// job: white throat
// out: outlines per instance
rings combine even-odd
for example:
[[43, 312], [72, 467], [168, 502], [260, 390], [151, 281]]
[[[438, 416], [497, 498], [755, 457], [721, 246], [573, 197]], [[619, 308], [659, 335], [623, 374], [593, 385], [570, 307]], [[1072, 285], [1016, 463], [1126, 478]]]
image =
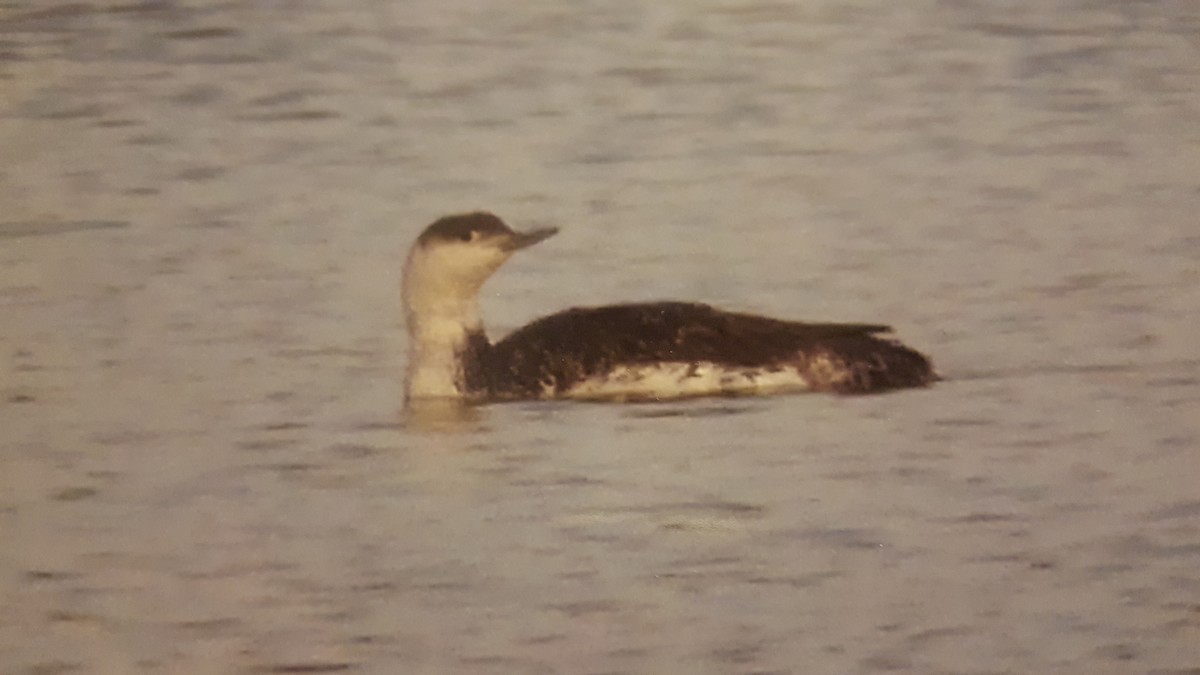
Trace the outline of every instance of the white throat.
[[403, 277], [403, 298], [409, 342], [405, 393], [407, 398], [461, 398], [467, 395], [463, 359], [470, 333], [483, 332], [477, 298], [479, 290], [491, 270], [479, 275], [463, 275], [440, 259], [440, 251], [428, 251], [414, 246], [406, 262]]

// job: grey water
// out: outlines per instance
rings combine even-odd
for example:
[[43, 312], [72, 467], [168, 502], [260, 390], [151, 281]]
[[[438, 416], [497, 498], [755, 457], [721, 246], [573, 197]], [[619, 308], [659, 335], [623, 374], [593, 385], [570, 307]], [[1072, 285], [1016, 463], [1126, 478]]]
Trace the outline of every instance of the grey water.
[[[3, 673], [1192, 673], [1200, 672], [1200, 3], [1189, 0], [916, 0], [477, 2], [461, 0], [240, 2], [7, 0], [0, 4], [0, 665]], [[488, 208], [518, 227], [560, 225], [560, 235], [515, 257], [485, 289], [484, 312], [493, 336], [567, 306], [673, 298], [798, 319], [891, 323], [902, 340], [932, 355], [946, 380], [929, 389], [858, 398], [803, 395], [625, 405], [530, 403], [404, 413], [399, 267], [411, 239], [440, 214]]]

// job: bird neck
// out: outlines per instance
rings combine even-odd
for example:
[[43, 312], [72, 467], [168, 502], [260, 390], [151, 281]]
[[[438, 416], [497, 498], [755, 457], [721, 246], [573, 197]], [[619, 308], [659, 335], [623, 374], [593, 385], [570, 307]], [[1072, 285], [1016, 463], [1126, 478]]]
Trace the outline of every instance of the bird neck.
[[407, 305], [406, 310], [409, 341], [406, 392], [407, 398], [477, 398], [486, 392], [486, 359], [491, 347], [483, 328], [476, 303], [471, 301], [466, 303], [444, 302], [424, 308]]

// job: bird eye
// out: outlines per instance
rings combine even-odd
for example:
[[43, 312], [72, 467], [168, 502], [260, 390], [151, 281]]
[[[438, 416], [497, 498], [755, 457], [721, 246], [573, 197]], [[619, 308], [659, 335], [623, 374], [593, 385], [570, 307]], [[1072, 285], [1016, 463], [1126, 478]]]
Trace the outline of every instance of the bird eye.
[[471, 241], [475, 238], [477, 233], [473, 231], [463, 231], [459, 236], [460, 240], [467, 242]]

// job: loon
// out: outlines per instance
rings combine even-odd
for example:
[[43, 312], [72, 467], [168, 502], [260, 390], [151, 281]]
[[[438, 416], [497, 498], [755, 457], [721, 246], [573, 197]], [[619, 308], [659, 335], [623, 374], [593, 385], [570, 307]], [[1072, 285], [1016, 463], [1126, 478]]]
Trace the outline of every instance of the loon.
[[938, 378], [928, 357], [892, 339], [877, 336], [892, 329], [884, 324], [806, 323], [726, 311], [694, 302], [657, 302], [568, 309], [536, 320], [493, 344], [485, 334], [477, 301], [483, 285], [514, 253], [557, 234], [557, 227], [516, 232], [491, 212], [446, 215], [427, 227], [412, 245], [403, 270], [402, 288], [409, 347], [405, 392], [407, 399], [453, 399], [473, 403], [545, 399], [644, 401], [714, 395], [748, 395], [803, 391], [861, 394], [929, 385]]

